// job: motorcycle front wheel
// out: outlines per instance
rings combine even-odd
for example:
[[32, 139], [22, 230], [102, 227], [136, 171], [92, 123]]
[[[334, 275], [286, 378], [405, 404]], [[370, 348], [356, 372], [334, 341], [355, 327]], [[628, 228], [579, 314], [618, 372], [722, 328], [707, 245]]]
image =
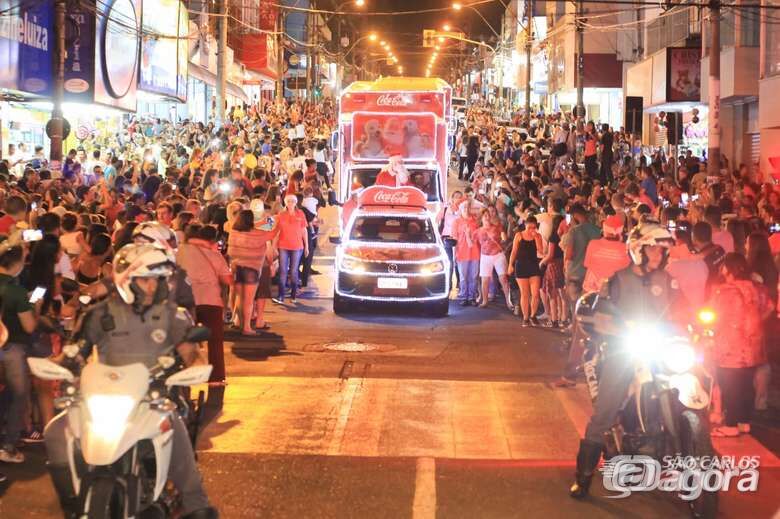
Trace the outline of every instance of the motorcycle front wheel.
[[[714, 452], [711, 441], [710, 433], [707, 419], [693, 410], [684, 410], [680, 417], [679, 430], [681, 446], [683, 456], [691, 456], [695, 457], [712, 456]], [[701, 495], [696, 499], [690, 502], [690, 506], [692, 517], [704, 519], [713, 519], [717, 516], [718, 506], [718, 492], [702, 491]]]
[[113, 478], [103, 477], [94, 481], [90, 487], [85, 502], [86, 517], [89, 519], [124, 519], [125, 503], [123, 488]]

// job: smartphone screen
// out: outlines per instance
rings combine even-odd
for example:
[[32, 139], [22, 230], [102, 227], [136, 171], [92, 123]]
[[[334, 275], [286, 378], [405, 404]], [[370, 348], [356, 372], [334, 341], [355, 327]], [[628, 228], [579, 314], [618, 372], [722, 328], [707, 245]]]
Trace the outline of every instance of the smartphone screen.
[[43, 239], [43, 234], [41, 230], [23, 230], [22, 235], [23, 241], [27, 242], [38, 241]]
[[44, 297], [47, 291], [46, 287], [37, 286], [33, 291], [30, 296], [29, 301], [31, 303], [36, 303]]

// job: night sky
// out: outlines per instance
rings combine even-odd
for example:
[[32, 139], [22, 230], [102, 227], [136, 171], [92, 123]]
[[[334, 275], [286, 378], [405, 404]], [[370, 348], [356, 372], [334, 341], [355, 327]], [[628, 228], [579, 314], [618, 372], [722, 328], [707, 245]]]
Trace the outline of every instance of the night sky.
[[[493, 33], [471, 9], [463, 9], [459, 12], [451, 9], [443, 12], [407, 15], [365, 17], [366, 24], [390, 43], [393, 51], [404, 67], [404, 75], [424, 75], [425, 67], [431, 55], [431, 49], [422, 47], [422, 29], [441, 29], [445, 22], [461, 29], [471, 39], [489, 39]], [[452, 6], [452, 0], [366, 0], [366, 10], [379, 12], [419, 10]], [[476, 6], [494, 27], [499, 31], [501, 15], [505, 8], [497, 1]], [[454, 62], [447, 63], [446, 59], [441, 55], [434, 70], [434, 76], [452, 67]], [[386, 74], [397, 74], [395, 67], [385, 67], [382, 71]], [[461, 0], [462, 4], [467, 4], [468, 0]]]

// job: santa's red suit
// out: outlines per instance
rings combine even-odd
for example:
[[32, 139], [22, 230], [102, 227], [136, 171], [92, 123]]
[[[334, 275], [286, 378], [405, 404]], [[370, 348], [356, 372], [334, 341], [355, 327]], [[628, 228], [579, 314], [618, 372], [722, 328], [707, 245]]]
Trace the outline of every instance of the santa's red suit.
[[381, 170], [376, 179], [375, 185], [380, 186], [397, 187], [397, 177], [390, 172], [387, 168]]

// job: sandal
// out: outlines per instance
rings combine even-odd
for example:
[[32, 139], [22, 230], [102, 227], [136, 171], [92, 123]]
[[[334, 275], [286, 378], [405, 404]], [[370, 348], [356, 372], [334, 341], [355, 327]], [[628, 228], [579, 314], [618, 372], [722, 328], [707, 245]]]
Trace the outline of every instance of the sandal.
[[738, 427], [724, 426], [720, 426], [711, 430], [710, 435], [717, 438], [733, 438], [738, 437], [740, 433]]
[[257, 331], [261, 331], [270, 330], [271, 326], [267, 323], [266, 323], [262, 326], [254, 326], [254, 330]]

